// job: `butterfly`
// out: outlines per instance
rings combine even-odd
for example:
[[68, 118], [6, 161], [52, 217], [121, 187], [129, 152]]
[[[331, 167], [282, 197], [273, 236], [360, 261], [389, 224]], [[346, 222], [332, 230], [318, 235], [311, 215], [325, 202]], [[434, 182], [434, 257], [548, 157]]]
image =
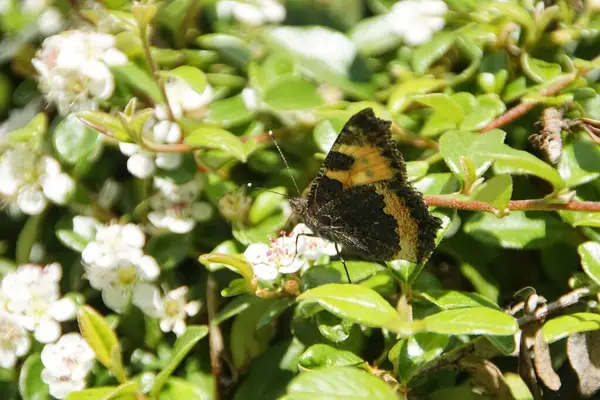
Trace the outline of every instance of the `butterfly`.
[[405, 162], [391, 137], [391, 122], [377, 118], [370, 107], [355, 114], [347, 121], [331, 148], [317, 176], [310, 185], [307, 195], [290, 199], [291, 206], [296, 214], [300, 216], [315, 235], [341, 245], [346, 252], [352, 253], [365, 260], [382, 261], [401, 259], [416, 263], [420, 263], [427, 259], [435, 247], [436, 231], [441, 227], [441, 220], [431, 215], [422, 197], [408, 181]]

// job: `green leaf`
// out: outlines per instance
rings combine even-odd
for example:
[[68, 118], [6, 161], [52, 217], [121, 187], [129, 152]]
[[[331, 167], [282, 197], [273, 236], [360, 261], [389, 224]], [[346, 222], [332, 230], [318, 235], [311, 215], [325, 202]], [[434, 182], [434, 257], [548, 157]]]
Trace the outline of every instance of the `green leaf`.
[[190, 400], [213, 400], [212, 392], [212, 388], [204, 388], [197, 386], [197, 384], [189, 382], [187, 380], [175, 377], [170, 377], [166, 382], [160, 394], [159, 400], [177, 400], [181, 399]]
[[41, 355], [38, 353], [34, 353], [28, 357], [20, 368], [19, 381], [19, 393], [23, 400], [42, 400], [50, 398], [47, 385], [41, 380], [41, 373], [44, 368], [41, 359]]
[[562, 72], [560, 65], [553, 63], [549, 63], [532, 57], [526, 53], [522, 53], [520, 59], [522, 70], [532, 80], [538, 83], [546, 82], [559, 76]]
[[410, 161], [406, 163], [407, 177], [409, 182], [413, 182], [424, 177], [427, 173], [429, 169], [429, 164], [425, 161]]
[[313, 136], [315, 141], [319, 148], [323, 153], [327, 154], [338, 136], [340, 132], [346, 121], [346, 118], [332, 117], [334, 118], [325, 119], [318, 123], [315, 127], [313, 132]]
[[249, 44], [236, 36], [217, 33], [212, 34], [207, 34], [197, 37], [196, 41], [201, 47], [216, 50], [222, 54], [226, 58], [233, 63], [241, 67], [246, 67], [250, 60], [251, 52]]
[[159, 86], [150, 74], [138, 66], [137, 64], [131, 62], [125, 65], [115, 65], [111, 66], [111, 71], [114, 73], [115, 77], [118, 82], [123, 82], [132, 88], [136, 92], [143, 93], [151, 97], [153, 101], [159, 104], [163, 102]]
[[562, 154], [557, 167], [558, 171], [565, 183], [566, 187], [575, 187], [592, 181], [596, 179], [600, 176], [600, 150], [597, 145], [588, 139], [578, 138], [574, 141], [564, 145]]
[[248, 281], [252, 280], [254, 276], [253, 270], [251, 264], [247, 262], [245, 258], [241, 255], [217, 254], [205, 254], [199, 257], [199, 261], [204, 264], [209, 263], [217, 263], [222, 264], [241, 275]]
[[207, 79], [203, 71], [197, 68], [187, 65], [183, 65], [171, 70], [166, 70], [160, 71], [160, 75], [164, 77], [173, 77], [181, 79], [189, 85], [193, 90], [199, 94], [203, 93], [206, 87]]
[[464, 232], [483, 242], [491, 244], [499, 247], [516, 249], [531, 248], [543, 248], [567, 239], [571, 233], [567, 225], [550, 215], [542, 213], [535, 213], [527, 214], [521, 211], [512, 211], [505, 217], [499, 218], [491, 214], [474, 214], [464, 223]]
[[166, 234], [153, 236], [148, 241], [145, 252], [149, 255], [153, 256], [160, 266], [164, 269], [170, 269], [175, 267], [187, 257], [191, 250], [192, 246], [192, 236], [189, 234]]
[[129, 381], [120, 385], [117, 387], [113, 386], [101, 387], [72, 392], [65, 397], [65, 400], [128, 400], [126, 399], [135, 400], [135, 395], [139, 390], [138, 384], [133, 381]]
[[422, 297], [444, 310], [460, 308], [487, 307], [500, 310], [500, 307], [488, 299], [477, 293], [455, 291], [451, 290], [432, 290], [430, 291], [420, 293], [421, 298]]
[[568, 315], [558, 316], [545, 323], [542, 329], [542, 334], [544, 339], [547, 343], [551, 343], [580, 332], [592, 331], [600, 329], [600, 314], [585, 312], [581, 312]]
[[159, 394], [163, 386], [168, 379], [185, 357], [198, 342], [208, 334], [208, 327], [205, 325], [189, 325], [182, 336], [178, 337], [174, 344], [170, 362], [168, 363], [156, 377], [150, 393], [151, 396], [155, 396]]
[[[89, 242], [94, 238], [95, 233], [94, 229], [90, 232], [82, 232], [78, 233], [74, 231], [73, 224], [73, 218], [69, 217], [60, 219], [56, 226], [55, 233], [60, 242], [67, 247], [77, 252], [81, 253]], [[92, 235], [88, 237], [83, 235], [85, 233]], [[83, 217], [74, 217], [78, 219]], [[98, 222], [96, 226], [96, 227], [100, 225]]]
[[105, 320], [102, 315], [97, 312], [90, 306], [83, 306], [79, 308], [78, 318], [79, 328], [83, 337], [93, 350], [98, 360], [106, 367], [111, 370], [111, 355], [112, 349], [119, 346], [118, 338]]
[[581, 258], [582, 267], [585, 273], [593, 280], [598, 284], [600, 284], [600, 243], [591, 241], [578, 245], [578, 252]]
[[290, 76], [281, 78], [267, 88], [264, 94], [264, 102], [275, 111], [290, 111], [312, 109], [323, 105], [323, 101], [314, 84], [307, 80], [297, 77]]
[[460, 123], [464, 117], [464, 115], [462, 107], [448, 95], [440, 93], [435, 93], [431, 94], [426, 94], [413, 96], [413, 100], [430, 107], [436, 111], [438, 115], [451, 122]]
[[502, 145], [506, 134], [500, 130], [495, 130], [482, 134], [465, 131], [451, 131], [444, 134], [440, 139], [440, 151], [443, 156], [446, 163], [452, 172], [464, 181], [466, 176], [461, 161], [461, 157], [465, 157], [472, 160], [475, 171], [477, 177], [482, 176], [492, 163], [492, 159], [485, 154], [477, 151], [481, 147], [486, 146], [492, 148]]
[[20, 232], [16, 241], [16, 251], [15, 260], [17, 264], [26, 264], [30, 262], [30, 254], [34, 244], [38, 241], [45, 217], [44, 213], [37, 215], [29, 216], [26, 222]]
[[197, 128], [188, 135], [185, 139], [185, 143], [195, 148], [202, 149], [217, 149], [225, 151], [242, 162], [246, 162], [248, 154], [244, 145], [239, 138], [228, 131], [217, 127], [209, 126], [203, 126]]
[[[397, 353], [397, 359], [392, 360], [396, 365], [397, 375], [402, 383], [408, 383], [421, 367], [425, 366], [427, 363], [441, 355], [448, 345], [449, 341], [449, 336], [432, 333], [417, 333], [417, 334], [399, 342], [400, 348]], [[390, 351], [390, 357], [394, 352]]]
[[78, 118], [86, 124], [95, 129], [99, 132], [122, 142], [131, 142], [133, 141], [129, 134], [125, 130], [119, 118], [110, 114], [98, 111], [80, 111], [75, 114]]
[[225, 128], [237, 126], [248, 122], [252, 119], [254, 112], [248, 109], [241, 95], [236, 95], [228, 98], [213, 101], [208, 107], [204, 122], [208, 124], [217, 124]]
[[482, 143], [474, 150], [481, 155], [489, 157], [495, 161], [495, 170], [497, 174], [507, 173], [512, 174], [529, 174], [537, 176], [551, 183], [554, 186], [555, 192], [565, 187], [565, 184], [558, 172], [552, 167], [530, 153], [521, 150], [517, 150], [505, 144], [494, 144]]
[[378, 55], [395, 47], [401, 43], [401, 36], [394, 34], [393, 29], [386, 15], [380, 15], [374, 17], [363, 19], [350, 31], [349, 36], [363, 55], [372, 56]]
[[451, 47], [454, 43], [456, 38], [456, 34], [449, 32], [440, 32], [434, 36], [431, 40], [422, 45], [415, 50], [412, 57], [411, 62], [412, 67], [415, 72], [420, 75], [425, 73], [433, 63], [443, 56]]
[[342, 399], [349, 400], [397, 400], [398, 398], [395, 392], [382, 380], [364, 371], [348, 367], [337, 367], [335, 368], [325, 368], [302, 373], [298, 376], [289, 384], [288, 389], [287, 399], [292, 400], [336, 400]]
[[283, 204], [286, 200], [287, 190], [285, 187], [280, 186], [259, 193], [253, 203], [249, 210], [248, 219], [251, 224], [256, 225], [275, 212], [280, 211]]
[[356, 366], [365, 362], [362, 358], [349, 351], [341, 350], [325, 344], [315, 344], [307, 349], [300, 358], [299, 363], [300, 367], [306, 370], [321, 368], [333, 367]]
[[[291, 56], [304, 73], [321, 81], [327, 82], [360, 99], [368, 99], [372, 97], [372, 89], [370, 85], [371, 72], [368, 68], [366, 63], [358, 54], [355, 44], [341, 32], [321, 26], [307, 27], [280, 26], [265, 30], [264, 38], [267, 43]], [[332, 48], [336, 49], [335, 53], [330, 52]], [[310, 42], [311, 49], [305, 45]]]
[[497, 175], [476, 188], [472, 196], [472, 200], [483, 202], [489, 204], [500, 211], [504, 211], [507, 207], [511, 198], [513, 186], [512, 185], [512, 178], [508, 175]]
[[250, 365], [252, 360], [259, 356], [268, 348], [269, 342], [275, 333], [275, 326], [272, 324], [263, 325], [259, 330], [259, 322], [272, 306], [275, 301], [261, 301], [254, 303], [247, 309], [236, 316], [231, 327], [231, 332], [229, 338], [229, 348], [233, 365], [236, 370], [244, 369]]
[[477, 105], [472, 111], [466, 114], [460, 125], [460, 130], [472, 131], [476, 131], [484, 127], [505, 111], [506, 111], [506, 104], [495, 94], [484, 94], [476, 97]]
[[411, 103], [413, 95], [425, 94], [433, 91], [439, 88], [443, 85], [444, 81], [442, 80], [429, 77], [421, 77], [419, 78], [409, 79], [395, 86], [390, 95], [387, 105], [389, 111], [393, 114], [401, 113]]
[[427, 317], [422, 320], [425, 331], [451, 335], [477, 335], [481, 334], [502, 336], [515, 334], [519, 329], [517, 322], [512, 316], [501, 311], [486, 307], [475, 307], [471, 308], [463, 308], [446, 310]]
[[297, 300], [301, 301], [316, 302], [333, 314], [341, 318], [351, 320], [357, 323], [369, 326], [376, 327], [386, 328], [396, 332], [409, 332], [410, 328], [401, 318], [391, 305], [376, 292], [371, 289], [356, 285], [350, 284], [336, 284], [332, 283], [317, 287], [304, 292]]
[[415, 182], [414, 185], [417, 190], [424, 195], [436, 195], [456, 192], [459, 188], [458, 181], [452, 173], [430, 173], [423, 178]]
[[[347, 280], [343, 264], [339, 261], [336, 261], [321, 265], [315, 265], [308, 269], [302, 276], [302, 286], [308, 289], [324, 285], [330, 283], [347, 283]], [[356, 283], [361, 282], [377, 274], [385, 271], [385, 267], [378, 263], [361, 261], [346, 261], [347, 269], [352, 281]]]
[[61, 121], [54, 131], [53, 138], [53, 144], [54, 148], [63, 161], [69, 164], [76, 164], [81, 161], [86, 161], [93, 155], [97, 154], [102, 146], [102, 139], [97, 130], [93, 129], [79, 119], [72, 113], [68, 117]]

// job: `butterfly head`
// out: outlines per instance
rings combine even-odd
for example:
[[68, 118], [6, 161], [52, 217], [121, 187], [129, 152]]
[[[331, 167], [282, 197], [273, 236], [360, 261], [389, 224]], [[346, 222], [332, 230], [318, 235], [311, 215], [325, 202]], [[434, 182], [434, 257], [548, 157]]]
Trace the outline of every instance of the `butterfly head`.
[[299, 216], [304, 217], [307, 215], [307, 210], [308, 206], [307, 199], [303, 197], [295, 197], [289, 199], [290, 204], [294, 213]]

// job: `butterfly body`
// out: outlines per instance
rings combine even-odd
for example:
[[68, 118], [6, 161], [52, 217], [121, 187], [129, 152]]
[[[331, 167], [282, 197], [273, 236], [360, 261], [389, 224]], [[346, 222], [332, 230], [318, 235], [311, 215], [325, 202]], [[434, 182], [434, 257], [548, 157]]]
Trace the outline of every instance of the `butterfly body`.
[[430, 214], [421, 196], [409, 183], [406, 176], [406, 167], [402, 156], [391, 138], [391, 122], [376, 118], [371, 108], [360, 111], [350, 118], [335, 141], [306, 197], [301, 197], [290, 200], [294, 211], [303, 217], [305, 223], [316, 235], [339, 244], [347, 251], [367, 260], [380, 261], [403, 259], [417, 263], [424, 261], [433, 251], [436, 232], [442, 222]]

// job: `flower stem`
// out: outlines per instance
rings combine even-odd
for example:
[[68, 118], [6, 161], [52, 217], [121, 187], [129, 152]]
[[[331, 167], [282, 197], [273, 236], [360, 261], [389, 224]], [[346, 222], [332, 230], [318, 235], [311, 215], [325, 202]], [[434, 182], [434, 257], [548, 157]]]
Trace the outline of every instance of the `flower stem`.
[[[580, 201], [574, 200], [563, 204], [555, 203], [550, 203], [543, 199], [530, 199], [526, 200], [513, 200], [508, 203], [507, 209], [512, 211], [559, 210], [596, 212], [600, 211], [600, 202], [586, 201]], [[462, 210], [479, 211], [484, 211], [493, 213], [497, 213], [498, 209], [487, 203], [479, 201], [458, 199], [441, 196], [430, 195], [423, 197], [427, 205], [435, 207], [441, 207], [458, 209]]]

